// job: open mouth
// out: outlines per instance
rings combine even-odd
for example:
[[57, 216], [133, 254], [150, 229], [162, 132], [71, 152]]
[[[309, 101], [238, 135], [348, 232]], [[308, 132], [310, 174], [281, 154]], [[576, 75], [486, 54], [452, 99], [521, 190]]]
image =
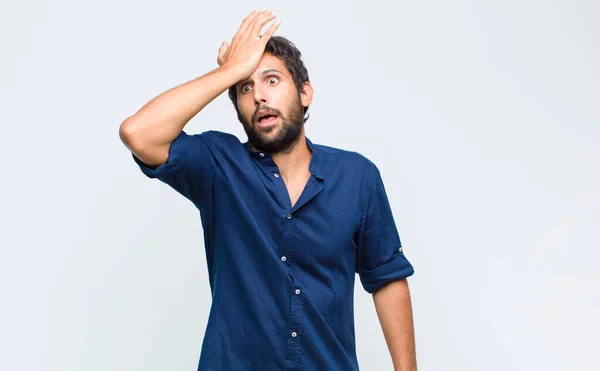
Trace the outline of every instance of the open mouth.
[[268, 113], [258, 114], [257, 123], [261, 126], [266, 126], [271, 124], [276, 120], [278, 116], [274, 114]]

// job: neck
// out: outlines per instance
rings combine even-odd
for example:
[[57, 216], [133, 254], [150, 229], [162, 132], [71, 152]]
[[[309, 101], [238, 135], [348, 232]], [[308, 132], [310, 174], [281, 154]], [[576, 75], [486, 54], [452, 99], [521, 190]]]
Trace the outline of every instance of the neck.
[[285, 179], [294, 178], [296, 174], [299, 174], [308, 171], [308, 167], [312, 156], [312, 153], [307, 144], [304, 130], [303, 128], [297, 140], [288, 151], [283, 152], [272, 155], [273, 160], [278, 167], [282, 175]]

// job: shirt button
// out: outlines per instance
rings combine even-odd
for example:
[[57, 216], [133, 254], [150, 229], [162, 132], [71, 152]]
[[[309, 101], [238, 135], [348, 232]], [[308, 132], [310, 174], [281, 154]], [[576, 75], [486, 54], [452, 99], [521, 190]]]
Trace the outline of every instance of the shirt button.
[[291, 219], [292, 217], [291, 213], [290, 215], [289, 213], [287, 216], [287, 219]]
[[292, 332], [291, 335], [292, 337], [296, 337], [297, 335], [297, 333], [296, 332]]
[[279, 174], [275, 173], [273, 174], [277, 179], [279, 176]]
[[264, 153], [260, 153], [259, 156], [261, 157], [265, 157], [265, 154]]
[[285, 262], [286, 261], [286, 257], [284, 256], [282, 256], [281, 259], [282, 262]]
[[295, 292], [297, 295], [300, 294], [300, 290], [298, 289], [296, 289]]

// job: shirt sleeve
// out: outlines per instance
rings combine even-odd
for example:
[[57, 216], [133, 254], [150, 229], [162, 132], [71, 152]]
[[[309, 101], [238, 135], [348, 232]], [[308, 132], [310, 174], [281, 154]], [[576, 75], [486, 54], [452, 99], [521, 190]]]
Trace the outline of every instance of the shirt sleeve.
[[390, 205], [380, 173], [376, 166], [372, 164], [372, 174], [369, 178], [369, 182], [367, 194], [363, 209], [357, 244], [357, 269], [363, 288], [369, 293], [373, 293], [387, 283], [391, 281], [408, 277], [414, 273], [413, 267], [404, 254], [399, 235], [395, 223]]
[[208, 145], [205, 137], [208, 133], [190, 135], [182, 131], [172, 142], [170, 146], [167, 162], [157, 167], [151, 167], [144, 163], [132, 153], [133, 158], [145, 175], [152, 179], [158, 179], [168, 185], [195, 204], [199, 204], [207, 198], [211, 192], [214, 175], [214, 157]]

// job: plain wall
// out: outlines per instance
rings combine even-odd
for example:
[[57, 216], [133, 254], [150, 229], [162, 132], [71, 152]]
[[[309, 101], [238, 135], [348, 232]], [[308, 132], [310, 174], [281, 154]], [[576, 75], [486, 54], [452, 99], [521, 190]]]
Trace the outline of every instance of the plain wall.
[[[284, 20], [276, 34], [290, 38], [302, 52], [316, 94], [305, 133], [313, 142], [360, 152], [375, 162], [381, 170], [405, 251], [417, 271], [409, 281], [412, 293], [419, 371], [598, 370], [600, 296], [598, 267], [600, 242], [600, 7], [596, 1], [472, 1], [370, 2], [182, 1], [86, 1], [1, 2], [0, 17], [0, 110], [2, 171], [0, 254], [0, 369], [63, 371], [196, 370], [210, 302], [200, 216], [192, 204], [169, 187], [143, 175], [118, 137], [118, 125], [154, 96], [215, 69], [220, 41], [230, 40], [244, 17], [254, 8], [271, 8]], [[361, 370], [392, 370], [389, 353], [371, 299], [356, 279], [356, 321], [357, 349]], [[247, 140], [225, 93], [187, 124], [185, 131], [222, 130]]]

